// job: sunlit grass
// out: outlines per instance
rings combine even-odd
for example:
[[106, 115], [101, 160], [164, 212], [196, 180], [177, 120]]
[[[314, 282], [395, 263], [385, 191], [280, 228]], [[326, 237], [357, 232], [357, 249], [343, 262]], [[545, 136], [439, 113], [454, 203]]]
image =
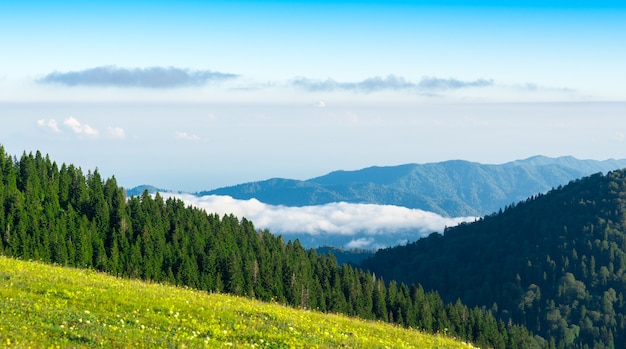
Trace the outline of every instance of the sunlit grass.
[[301, 310], [228, 295], [212, 294], [175, 287], [121, 279], [88, 270], [71, 269], [0, 257], [0, 347], [41, 348], [93, 347], [132, 348], [152, 348], [156, 347], [177, 348], [355, 348], [471, 348], [471, 346], [442, 336], [428, 335], [379, 322], [368, 322], [348, 317]]

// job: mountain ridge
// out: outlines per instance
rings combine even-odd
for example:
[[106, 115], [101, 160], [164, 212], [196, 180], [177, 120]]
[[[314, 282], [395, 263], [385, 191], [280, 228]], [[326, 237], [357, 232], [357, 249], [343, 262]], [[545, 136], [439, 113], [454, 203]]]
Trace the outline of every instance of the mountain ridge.
[[[128, 199], [114, 177], [103, 179], [98, 169], [84, 173], [80, 167], [53, 162], [39, 151], [11, 158], [0, 145], [0, 206], [0, 226], [4, 227], [0, 239], [0, 254], [25, 260], [32, 260], [106, 272], [118, 278], [136, 278], [152, 282], [176, 284], [212, 293], [224, 293], [326, 312], [334, 312], [416, 328], [432, 333], [445, 332], [449, 335], [470, 341], [482, 347], [505, 348], [527, 347], [542, 340], [520, 325], [507, 326], [485, 309], [466, 307], [459, 303], [445, 305], [437, 294], [425, 292], [420, 285], [390, 284], [370, 273], [346, 264], [339, 266], [333, 256], [318, 255], [314, 249], [306, 250], [297, 239], [287, 241], [265, 229], [256, 229], [250, 220], [230, 214], [220, 215], [187, 205], [180, 200], [146, 192]], [[69, 327], [63, 322], [63, 334], [73, 330], [75, 322]], [[45, 295], [56, 294], [57, 290], [45, 287]], [[63, 299], [73, 298], [76, 294], [62, 292]], [[471, 321], [463, 321], [456, 314], [464, 313]], [[16, 280], [3, 278], [0, 271], [0, 279], [11, 284]], [[12, 307], [15, 301], [8, 296], [8, 304]], [[7, 309], [0, 304], [0, 313]], [[213, 337], [212, 333], [199, 331]]]
[[626, 167], [626, 159], [591, 160], [587, 159], [579, 160], [572, 156], [552, 158], [540, 155], [512, 161], [501, 164], [484, 164], [463, 160], [451, 160], [434, 163], [387, 166], [373, 166], [353, 171], [339, 170], [305, 180], [275, 178], [198, 192], [194, 195], [226, 195], [243, 200], [255, 198], [267, 204], [291, 206], [309, 206], [341, 201], [351, 203], [364, 203], [394, 205], [420, 209], [449, 217], [470, 216], [482, 216], [494, 212], [507, 205], [567, 183], [572, 180], [599, 172], [605, 172]]

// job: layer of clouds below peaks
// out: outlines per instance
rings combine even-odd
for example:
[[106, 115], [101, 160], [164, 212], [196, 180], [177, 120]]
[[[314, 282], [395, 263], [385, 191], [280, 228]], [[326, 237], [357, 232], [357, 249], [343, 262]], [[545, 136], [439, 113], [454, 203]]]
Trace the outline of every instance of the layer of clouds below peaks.
[[171, 67], [125, 68], [119, 68], [115, 66], [105, 66], [77, 71], [61, 72], [54, 72], [49, 74], [37, 81], [40, 83], [53, 83], [72, 86], [129, 87], [152, 88], [172, 88], [204, 85], [212, 81], [219, 81], [237, 78], [237, 74], [224, 73], [205, 70], [194, 70]]
[[322, 80], [314, 80], [306, 78], [299, 78], [292, 81], [293, 85], [312, 92], [321, 91], [326, 91], [343, 90], [368, 93], [389, 90], [412, 90], [424, 92], [431, 92], [462, 89], [463, 88], [486, 87], [494, 85], [493, 80], [479, 79], [471, 81], [464, 81], [452, 78], [445, 79], [432, 77], [425, 77], [416, 83], [410, 81], [404, 78], [393, 75], [390, 75], [384, 78], [378, 77], [368, 78], [359, 82], [338, 82], [332, 79]]
[[293, 207], [269, 205], [255, 199], [247, 200], [238, 200], [228, 196], [218, 196], [212, 195], [199, 197], [189, 194], [159, 193], [165, 199], [172, 197], [182, 200], [185, 204], [204, 209], [209, 213], [226, 214], [233, 214], [240, 219], [244, 217], [252, 222], [257, 229], [269, 229], [272, 233], [290, 236], [299, 235], [303, 238], [321, 236], [336, 236], [343, 239], [345, 248], [377, 248], [389, 245], [388, 241], [407, 241], [407, 234], [414, 240], [435, 232], [442, 232], [445, 226], [454, 226], [462, 222], [473, 221], [474, 217], [445, 218], [434, 213], [421, 210], [389, 205], [355, 204], [341, 202], [315, 206]]

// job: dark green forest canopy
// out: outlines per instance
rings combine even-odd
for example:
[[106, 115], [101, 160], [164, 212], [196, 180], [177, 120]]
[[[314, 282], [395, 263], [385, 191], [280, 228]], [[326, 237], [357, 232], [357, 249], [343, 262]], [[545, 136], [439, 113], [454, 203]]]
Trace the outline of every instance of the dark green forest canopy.
[[426, 290], [436, 290], [446, 302], [459, 299], [470, 306], [497, 304], [496, 317], [526, 325], [530, 330], [567, 348], [626, 348], [626, 304], [623, 299], [626, 288], [626, 170], [617, 170], [604, 175], [599, 174], [573, 181], [544, 195], [535, 196], [476, 222], [446, 229], [443, 236], [436, 234], [407, 245], [378, 251], [374, 258], [365, 261], [362, 266], [385, 278], [407, 283], [420, 282]]
[[371, 273], [345, 264], [340, 267], [333, 256], [318, 255], [314, 250], [305, 250], [297, 240], [287, 242], [265, 230], [257, 231], [250, 221], [230, 215], [220, 216], [192, 207], [187, 207], [178, 199], [164, 199], [159, 195], [150, 196], [146, 190], [139, 196], [126, 197], [124, 189], [118, 186], [115, 177], [102, 179], [97, 169], [86, 173], [72, 165], [58, 165], [38, 152], [11, 158], [0, 145], [0, 253], [11, 257], [77, 267], [91, 268], [121, 277], [136, 278], [191, 287], [212, 292], [223, 292], [287, 304], [296, 307], [348, 314], [368, 319], [378, 319], [437, 333], [443, 333], [476, 343], [482, 347], [507, 348], [531, 348], [547, 344], [539, 337], [535, 337], [523, 326], [499, 320], [483, 307], [469, 308], [458, 301], [445, 304], [436, 292], [426, 292], [417, 284], [409, 286], [395, 281], [386, 282]]

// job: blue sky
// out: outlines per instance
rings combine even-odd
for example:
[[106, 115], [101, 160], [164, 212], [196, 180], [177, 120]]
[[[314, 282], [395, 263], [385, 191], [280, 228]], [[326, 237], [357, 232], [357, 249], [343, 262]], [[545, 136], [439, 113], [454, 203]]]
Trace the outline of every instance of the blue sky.
[[87, 2], [1, 2], [0, 11], [0, 142], [12, 155], [39, 149], [59, 162], [70, 162], [87, 169], [98, 167], [103, 174], [114, 175], [126, 188], [145, 183], [176, 190], [197, 191], [272, 177], [311, 178], [338, 169], [462, 159], [496, 164], [538, 154], [551, 156], [570, 155], [585, 159], [626, 158], [626, 5], [621, 1], [270, 1]]

